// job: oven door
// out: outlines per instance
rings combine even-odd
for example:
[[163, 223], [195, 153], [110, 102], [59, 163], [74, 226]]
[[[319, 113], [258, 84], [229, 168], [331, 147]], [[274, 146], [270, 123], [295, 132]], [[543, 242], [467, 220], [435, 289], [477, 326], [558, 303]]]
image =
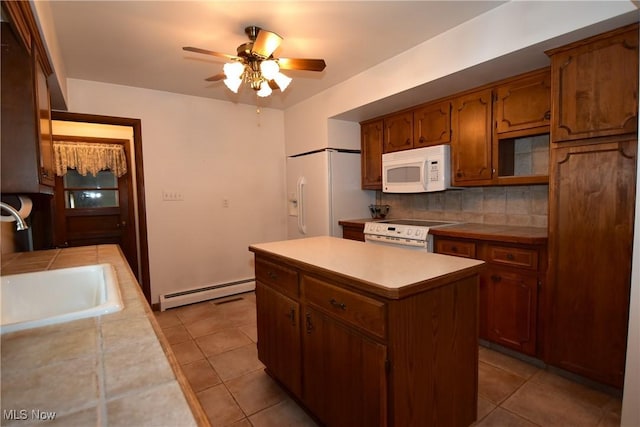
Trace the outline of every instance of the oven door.
[[433, 252], [433, 237], [429, 235], [427, 241], [404, 239], [400, 239], [383, 236], [369, 234], [365, 234], [365, 242], [369, 244], [375, 244], [384, 246], [401, 248], [403, 249]]

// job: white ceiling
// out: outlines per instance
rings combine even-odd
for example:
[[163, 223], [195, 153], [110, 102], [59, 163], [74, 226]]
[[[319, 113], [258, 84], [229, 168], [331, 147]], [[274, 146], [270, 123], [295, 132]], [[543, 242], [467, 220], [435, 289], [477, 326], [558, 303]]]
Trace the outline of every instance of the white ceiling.
[[324, 72], [286, 71], [294, 80], [285, 92], [274, 91], [273, 95], [260, 101], [260, 106], [284, 109], [349, 78], [434, 36], [504, 3], [499, 1], [201, 1], [55, 1], [49, 2], [61, 55], [68, 77], [151, 89], [249, 104], [256, 104], [256, 96], [250, 88], [243, 85], [236, 96], [220, 82], [206, 83], [205, 78], [221, 72], [225, 60], [183, 51], [182, 46], [192, 46], [235, 55], [237, 46], [249, 40], [244, 33], [245, 26], [256, 25], [279, 34], [285, 39], [273, 56], [299, 58], [324, 58], [327, 64]]

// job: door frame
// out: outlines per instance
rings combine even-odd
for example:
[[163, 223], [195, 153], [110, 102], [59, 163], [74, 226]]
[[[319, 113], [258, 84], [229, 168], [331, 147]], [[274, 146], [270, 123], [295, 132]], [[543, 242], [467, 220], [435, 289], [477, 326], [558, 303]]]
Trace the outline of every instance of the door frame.
[[52, 110], [52, 120], [85, 123], [114, 125], [131, 127], [133, 131], [133, 146], [135, 163], [135, 177], [136, 183], [134, 190], [137, 197], [137, 214], [138, 230], [137, 228], [139, 246], [138, 250], [139, 254], [140, 271], [133, 271], [149, 304], [151, 304], [149, 265], [146, 210], [144, 179], [141, 125], [141, 120], [137, 119], [79, 113], [75, 113], [64, 111]]

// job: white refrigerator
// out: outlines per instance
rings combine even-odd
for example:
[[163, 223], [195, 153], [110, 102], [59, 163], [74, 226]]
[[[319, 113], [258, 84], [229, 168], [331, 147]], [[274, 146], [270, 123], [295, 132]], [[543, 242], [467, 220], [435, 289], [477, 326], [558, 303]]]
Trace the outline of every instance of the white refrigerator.
[[338, 220], [365, 218], [370, 217], [368, 205], [375, 203], [375, 191], [361, 190], [361, 177], [360, 152], [356, 150], [321, 149], [320, 150], [288, 157], [286, 165], [287, 181], [288, 239], [326, 235], [342, 237], [342, 227], [338, 224]]

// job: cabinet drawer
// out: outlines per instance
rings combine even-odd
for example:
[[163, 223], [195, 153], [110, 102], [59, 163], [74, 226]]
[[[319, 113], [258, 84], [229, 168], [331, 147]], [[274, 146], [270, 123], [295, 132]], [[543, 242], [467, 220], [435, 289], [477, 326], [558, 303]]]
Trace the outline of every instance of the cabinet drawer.
[[509, 247], [493, 245], [489, 245], [488, 252], [488, 261], [493, 263], [534, 270], [538, 269], [538, 251], [534, 249]]
[[256, 257], [255, 266], [256, 281], [257, 281], [267, 284], [280, 291], [296, 299], [299, 297], [298, 277], [298, 273], [294, 270]]
[[476, 243], [463, 241], [442, 239], [438, 239], [436, 242], [436, 253], [458, 256], [460, 257], [475, 258], [476, 256]]
[[355, 326], [365, 330], [381, 338], [385, 338], [386, 332], [386, 306], [383, 302], [337, 287], [315, 278], [307, 276], [303, 276], [302, 285], [306, 302], [312, 303], [335, 317]]

